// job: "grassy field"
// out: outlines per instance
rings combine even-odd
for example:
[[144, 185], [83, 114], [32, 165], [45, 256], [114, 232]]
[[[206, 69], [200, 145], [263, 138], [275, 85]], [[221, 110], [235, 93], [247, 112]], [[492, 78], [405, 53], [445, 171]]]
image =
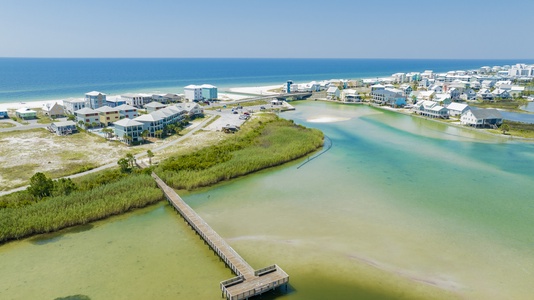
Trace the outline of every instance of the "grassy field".
[[172, 157], [162, 162], [155, 168], [155, 172], [168, 184], [178, 189], [193, 189], [214, 184], [218, 182], [231, 179], [270, 167], [279, 165], [303, 156], [321, 147], [323, 142], [323, 136], [320, 131], [303, 127], [288, 120], [280, 119], [272, 114], [264, 114], [262, 117], [252, 120], [231, 138], [214, 145], [209, 146], [192, 153]]
[[[501, 128], [503, 128], [502, 126], [506, 124], [509, 128], [510, 130], [505, 133], [508, 135], [525, 138], [534, 138], [534, 124], [525, 123], [517, 122], [507, 120], [503, 120], [503, 125], [501, 125]], [[491, 132], [498, 134], [503, 134], [502, 129], [499, 129], [495, 130], [488, 130]]]
[[482, 101], [473, 102], [469, 103], [470, 106], [484, 108], [496, 108], [519, 112], [524, 112], [519, 107], [526, 105], [528, 102], [524, 100], [497, 100], [493, 102], [488, 101], [480, 102]]
[[143, 152], [147, 149], [128, 147], [119, 143], [109, 142], [96, 135], [82, 132], [67, 136], [58, 136], [40, 128], [28, 130], [4, 132], [0, 133], [0, 190], [6, 190], [27, 184], [29, 178], [37, 172], [42, 172], [51, 177], [56, 178], [77, 173], [94, 168], [100, 165], [118, 160], [123, 155], [128, 152]]

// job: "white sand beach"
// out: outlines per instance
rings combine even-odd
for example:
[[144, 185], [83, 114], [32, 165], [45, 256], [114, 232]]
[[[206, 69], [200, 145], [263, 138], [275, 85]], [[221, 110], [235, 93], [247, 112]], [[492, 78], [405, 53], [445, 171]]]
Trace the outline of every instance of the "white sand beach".
[[63, 105], [63, 100], [47, 100], [45, 101], [36, 101], [20, 102], [4, 103], [0, 103], [0, 110], [16, 110], [22, 108], [41, 108], [45, 105], [48, 104], [52, 105], [55, 103], [59, 103], [57, 104]]
[[283, 87], [283, 83], [279, 85], [262, 86], [248, 87], [242, 87], [230, 88], [229, 90], [230, 92], [239, 93], [250, 94], [263, 95], [278, 94], [276, 93], [270, 92], [270, 90], [278, 89]]

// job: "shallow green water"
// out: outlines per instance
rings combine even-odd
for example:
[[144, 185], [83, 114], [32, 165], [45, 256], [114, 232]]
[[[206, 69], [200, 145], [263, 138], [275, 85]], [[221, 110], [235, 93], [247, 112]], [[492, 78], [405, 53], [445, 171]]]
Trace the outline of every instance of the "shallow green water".
[[[183, 195], [187, 202], [256, 269], [276, 263], [289, 273], [291, 285], [287, 294], [278, 295], [277, 299], [447, 299], [454, 298], [483, 299], [529, 299], [534, 285], [534, 145], [510, 142], [479, 133], [363, 106], [343, 106], [314, 102], [297, 103], [297, 110], [283, 115], [307, 126], [319, 127], [334, 142], [331, 150], [301, 167], [296, 167], [304, 160], [190, 194]], [[85, 295], [92, 299], [219, 299], [219, 281], [232, 277], [231, 273], [167, 205], [162, 204], [68, 233], [12, 243], [0, 247], [0, 299], [51, 299], [73, 295]], [[336, 120], [340, 122], [312, 123], [307, 120]]]

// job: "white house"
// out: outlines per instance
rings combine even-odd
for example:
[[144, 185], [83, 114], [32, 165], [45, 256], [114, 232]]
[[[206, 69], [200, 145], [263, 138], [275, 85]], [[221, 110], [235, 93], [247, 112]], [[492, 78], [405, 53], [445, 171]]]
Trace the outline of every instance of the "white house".
[[67, 99], [69, 100], [64, 100], [63, 103], [64, 111], [69, 114], [71, 114], [73, 115], [75, 111], [79, 110], [85, 107], [85, 103], [86, 103], [84, 99]]
[[447, 108], [440, 106], [437, 102], [431, 101], [420, 101], [415, 104], [413, 108], [414, 112], [420, 115], [429, 117], [434, 118], [449, 118], [449, 113]]
[[471, 108], [463, 113], [460, 118], [461, 124], [469, 126], [478, 127], [490, 127], [495, 128], [503, 123], [503, 118], [501, 114], [498, 110], [494, 109], [477, 109]]
[[185, 98], [190, 101], [199, 101], [203, 99], [202, 88], [202, 86], [196, 85], [189, 85], [185, 87], [184, 86], [184, 90]]
[[144, 104], [144, 98], [142, 94], [131, 93], [121, 94], [120, 97], [123, 101], [124, 99], [125, 104], [138, 108], [141, 108]]
[[42, 110], [44, 114], [48, 116], [53, 118], [63, 116], [65, 115], [64, 107], [56, 102], [57, 103], [51, 104], [49, 103], [43, 104]]
[[471, 108], [466, 104], [454, 102], [448, 105], [447, 108], [449, 111], [449, 115], [452, 116], [457, 116], [461, 115], [465, 112]]
[[327, 99], [337, 99], [339, 98], [341, 94], [339, 88], [335, 86], [330, 86], [327, 91]]
[[357, 91], [353, 89], [343, 89], [345, 90], [341, 91], [341, 100], [345, 102], [361, 102], [362, 99], [361, 98]]

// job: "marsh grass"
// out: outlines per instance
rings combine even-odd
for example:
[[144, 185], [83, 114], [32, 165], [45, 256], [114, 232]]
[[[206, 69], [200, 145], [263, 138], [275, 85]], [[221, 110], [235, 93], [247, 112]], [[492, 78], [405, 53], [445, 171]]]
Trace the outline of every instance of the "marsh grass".
[[[53, 197], [28, 205], [11, 208], [0, 209], [0, 243], [29, 236], [31, 235], [56, 231], [70, 226], [86, 224], [106, 217], [123, 213], [133, 209], [143, 207], [157, 202], [163, 199], [163, 194], [149, 175], [143, 174], [133, 174], [129, 176], [120, 176], [110, 183], [94, 186], [90, 184], [83, 186], [82, 182], [89, 183], [90, 179], [98, 179], [98, 177], [107, 175], [100, 174], [90, 178], [86, 178], [80, 181], [80, 189], [68, 195]], [[15, 195], [9, 195], [13, 198], [23, 198], [29, 195], [22, 192]], [[113, 176], [108, 172], [107, 176]]]
[[162, 162], [154, 171], [170, 185], [177, 189], [185, 189], [189, 190], [214, 184], [221, 181], [228, 180], [270, 167], [276, 166], [306, 155], [322, 146], [323, 142], [323, 134], [318, 130], [306, 128], [295, 124], [291, 120], [280, 119], [272, 114], [266, 114], [261, 118], [252, 120], [237, 133], [231, 137], [218, 144], [203, 148], [194, 153], [172, 157]]

